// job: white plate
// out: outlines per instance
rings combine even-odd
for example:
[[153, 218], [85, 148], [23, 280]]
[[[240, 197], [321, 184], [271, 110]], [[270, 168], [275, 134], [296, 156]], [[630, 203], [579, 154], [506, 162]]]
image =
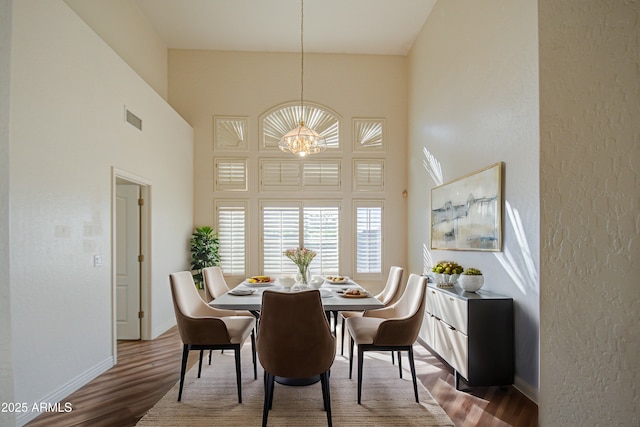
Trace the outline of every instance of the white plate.
[[321, 297], [324, 298], [328, 298], [333, 296], [333, 293], [331, 291], [324, 289], [320, 289]]
[[246, 296], [251, 295], [256, 291], [253, 289], [233, 289], [228, 292], [230, 295], [239, 296]]
[[256, 283], [249, 282], [249, 279], [244, 279], [246, 280], [241, 283], [244, 285], [250, 287], [261, 287], [272, 286], [274, 283], [276, 279], [272, 278], [271, 277], [270, 282], [254, 282]]
[[333, 277], [328, 275], [326, 279], [325, 277], [325, 281], [329, 284], [335, 284], [333, 285], [343, 284], [347, 283], [349, 280], [349, 278], [345, 276], [333, 276], [334, 277], [342, 277], [343, 279], [338, 281], [334, 280], [330, 280], [330, 277]]

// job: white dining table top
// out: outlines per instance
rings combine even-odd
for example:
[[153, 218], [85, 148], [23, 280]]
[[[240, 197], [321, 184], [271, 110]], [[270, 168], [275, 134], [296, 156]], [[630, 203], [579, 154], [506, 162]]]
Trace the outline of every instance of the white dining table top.
[[[323, 305], [325, 311], [361, 311], [381, 308], [385, 306], [372, 295], [364, 298], [351, 298], [343, 296], [340, 292], [348, 288], [365, 289], [350, 278], [346, 283], [334, 284], [325, 281], [319, 289], [321, 293]], [[233, 289], [241, 290], [248, 289], [253, 290], [253, 293], [248, 295], [234, 295], [231, 293], [227, 293], [215, 299], [209, 303], [213, 307], [221, 309], [238, 310], [261, 311], [262, 293], [266, 290], [270, 290], [282, 292], [295, 292], [288, 288], [282, 287], [277, 280], [273, 282], [265, 284], [249, 284], [244, 282]]]

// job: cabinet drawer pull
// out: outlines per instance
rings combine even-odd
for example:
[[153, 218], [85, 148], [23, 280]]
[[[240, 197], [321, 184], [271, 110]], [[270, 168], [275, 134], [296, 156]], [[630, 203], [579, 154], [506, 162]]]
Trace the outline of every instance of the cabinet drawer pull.
[[454, 299], [450, 297], [449, 298], [450, 301], [454, 301]]

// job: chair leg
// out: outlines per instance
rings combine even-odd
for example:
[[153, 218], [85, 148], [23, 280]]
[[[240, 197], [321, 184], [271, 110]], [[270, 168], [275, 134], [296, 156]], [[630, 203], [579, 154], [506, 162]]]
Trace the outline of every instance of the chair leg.
[[320, 374], [322, 386], [324, 407], [327, 414], [327, 422], [329, 427], [332, 427], [332, 420], [331, 409], [330, 394], [329, 371]]
[[344, 346], [345, 328], [345, 319], [346, 318], [342, 317], [341, 324], [341, 341], [340, 339], [341, 347], [341, 353], [339, 354], [343, 355]]
[[395, 365], [395, 355], [393, 351], [391, 351], [392, 364]]
[[203, 351], [205, 350], [200, 350], [199, 359], [198, 372], [198, 376], [196, 377], [200, 378], [201, 376], [202, 363], [203, 357]]
[[183, 348], [183, 352], [181, 365], [180, 382], [179, 388], [178, 401], [181, 401], [182, 391], [183, 391], [184, 379], [185, 374], [189, 350], [189, 345], [184, 343]]
[[257, 362], [256, 358], [255, 339], [255, 329], [252, 329], [251, 336], [252, 356], [254, 375], [254, 380], [258, 379], [257, 378]]
[[241, 369], [240, 350], [240, 346], [238, 345], [234, 350], [235, 354], [236, 376], [237, 385], [238, 399], [238, 403], [242, 403], [241, 377]]
[[274, 381], [275, 377], [265, 371], [264, 378], [264, 389], [265, 391], [263, 409], [263, 415], [262, 426], [265, 427], [267, 426], [268, 413], [271, 408], [272, 402], [274, 385]]
[[416, 374], [415, 367], [413, 351], [413, 348], [411, 347], [408, 352], [408, 356], [410, 365], [411, 372], [413, 380], [413, 385], [415, 397], [415, 399], [417, 403], [419, 402], [417, 384]]
[[[401, 353], [402, 352], [398, 351], [398, 361], [399, 375], [402, 380], [403, 377], [402, 368], [402, 364]], [[393, 355], [393, 352], [392, 353]]]
[[208, 364], [211, 365], [212, 357], [212, 350], [210, 350], [209, 353], [208, 360]]
[[358, 379], [357, 394], [357, 398], [358, 404], [361, 404], [362, 378], [363, 366], [363, 361], [364, 357], [363, 356], [364, 352], [362, 348], [359, 344], [358, 349]]
[[349, 362], [349, 379], [352, 379], [352, 373], [353, 357], [354, 343], [354, 339], [352, 338], [350, 338], [350, 343]]

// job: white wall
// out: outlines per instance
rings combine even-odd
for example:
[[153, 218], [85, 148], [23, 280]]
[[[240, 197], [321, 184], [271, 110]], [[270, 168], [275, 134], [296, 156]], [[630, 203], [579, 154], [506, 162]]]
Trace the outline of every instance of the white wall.
[[541, 136], [541, 301], [540, 424], [547, 426], [583, 425], [640, 425], [640, 285], [640, 120], [640, 30], [638, 24], [640, 3], [598, 0], [576, 2], [541, 0], [539, 4]]
[[[481, 268], [485, 275], [485, 289], [514, 298], [516, 355], [515, 360], [516, 386], [535, 401], [537, 399], [538, 381], [539, 288], [538, 277], [539, 256], [538, 113], [537, 5], [530, 1], [492, 1], [474, 2], [449, 0], [437, 2], [409, 55], [409, 270], [425, 272], [431, 264], [443, 259], [453, 259], [464, 266]], [[430, 250], [430, 189], [438, 184], [424, 166], [425, 148], [441, 163], [443, 181], [447, 182], [500, 161], [505, 163], [505, 186], [504, 249], [500, 253]]]
[[[152, 329], [156, 335], [174, 323], [168, 283], [169, 272], [188, 268], [188, 239], [191, 233], [193, 212], [192, 129], [178, 114], [60, 0], [40, 1], [21, 0], [13, 5], [13, 38], [10, 159], [10, 218], [11, 316], [14, 388], [14, 400], [21, 402], [55, 402], [111, 366], [113, 360], [112, 335], [112, 167], [142, 177], [151, 183], [151, 259]], [[144, 121], [142, 133], [123, 121], [125, 104]], [[103, 254], [104, 267], [93, 267], [94, 254]], [[18, 419], [19, 424], [37, 414], [27, 414]]]
[[[337, 112], [342, 118], [340, 143], [345, 149], [337, 156], [343, 161], [342, 193], [269, 194], [261, 197], [258, 182], [258, 158], [268, 156], [287, 157], [277, 149], [275, 153], [259, 152], [259, 116], [275, 106], [300, 99], [300, 54], [169, 50], [170, 103], [194, 127], [195, 141], [195, 225], [214, 225], [214, 198], [250, 199], [249, 250], [249, 274], [257, 274], [259, 270], [259, 214], [258, 201], [260, 197], [301, 198], [344, 198], [341, 213], [345, 219], [351, 217], [351, 203], [349, 197], [365, 199], [383, 197], [385, 205], [384, 217], [390, 233], [386, 236], [384, 267], [406, 264], [406, 202], [402, 197], [402, 192], [406, 187], [406, 112], [407, 106], [406, 57], [397, 56], [305, 54], [305, 101], [321, 104]], [[215, 192], [214, 185], [213, 119], [215, 115], [249, 117], [249, 192]], [[352, 119], [354, 118], [386, 118], [386, 154], [377, 153], [371, 154], [374, 159], [381, 156], [385, 159], [385, 194], [353, 194], [350, 178], [352, 158]], [[347, 238], [342, 237], [341, 274], [353, 276], [352, 251]], [[341, 236], [351, 236], [352, 221], [346, 219]], [[374, 291], [384, 284], [380, 280], [369, 284]], [[337, 157], [327, 152], [316, 156]]]
[[165, 44], [160, 38], [151, 24], [131, 0], [64, 0], [120, 57], [166, 100], [168, 93], [167, 56], [168, 52]]
[[[9, 192], [10, 182], [9, 149], [10, 91], [11, 41], [12, 0], [0, 0], [0, 402], [14, 402], [12, 363], [11, 338], [11, 311], [9, 247], [10, 240], [9, 225]], [[14, 413], [0, 412], [0, 425], [13, 425]]]

